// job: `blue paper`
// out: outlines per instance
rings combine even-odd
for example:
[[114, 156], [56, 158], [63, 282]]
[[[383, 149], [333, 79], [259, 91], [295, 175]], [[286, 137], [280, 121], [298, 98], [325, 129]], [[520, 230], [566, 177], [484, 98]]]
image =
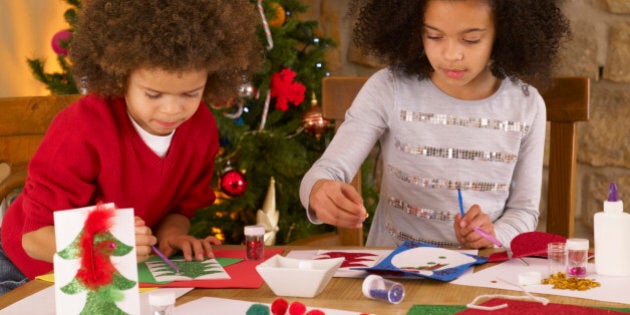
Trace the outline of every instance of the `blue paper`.
[[406, 241], [375, 266], [367, 268], [350, 268], [354, 270], [364, 270], [370, 273], [378, 274], [384, 276], [394, 276], [417, 277], [433, 279], [443, 281], [451, 281], [457, 278], [472, 266], [486, 263], [488, 260], [486, 257], [463, 253], [453, 250], [443, 248], [430, 244], [420, 242]]

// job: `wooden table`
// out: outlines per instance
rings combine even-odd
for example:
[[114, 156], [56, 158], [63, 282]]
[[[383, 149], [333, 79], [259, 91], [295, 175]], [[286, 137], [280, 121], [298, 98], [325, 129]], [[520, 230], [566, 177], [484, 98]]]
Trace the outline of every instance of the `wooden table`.
[[[333, 278], [323, 292], [314, 298], [285, 298], [290, 302], [297, 300], [301, 301], [310, 308], [327, 308], [378, 314], [406, 314], [411, 307], [415, 304], [444, 305], [464, 305], [471, 302], [475, 297], [484, 294], [499, 294], [522, 295], [522, 292], [478, 287], [456, 285], [444, 282], [426, 279], [400, 279], [396, 280], [404, 285], [406, 292], [403, 302], [397, 305], [368, 299], [362, 295], [361, 288], [363, 279], [345, 278]], [[177, 299], [177, 306], [204, 296], [242, 300], [265, 303], [272, 303], [277, 297], [264, 282], [259, 289], [196, 289]], [[0, 310], [15, 302], [39, 291], [52, 284], [39, 280], [29, 282], [21, 287], [8, 293], [0, 298]], [[534, 295], [546, 297], [553, 303], [559, 303], [585, 306], [606, 307], [628, 307], [627, 304], [605, 302], [561, 296], [540, 294]], [[316, 249], [307, 247], [291, 246], [283, 246], [287, 254], [291, 249], [301, 250]], [[490, 254], [492, 250], [484, 250], [479, 253], [484, 256]], [[242, 248], [242, 246], [235, 246], [224, 246], [221, 248]], [[493, 264], [487, 264], [476, 268], [484, 268]]]

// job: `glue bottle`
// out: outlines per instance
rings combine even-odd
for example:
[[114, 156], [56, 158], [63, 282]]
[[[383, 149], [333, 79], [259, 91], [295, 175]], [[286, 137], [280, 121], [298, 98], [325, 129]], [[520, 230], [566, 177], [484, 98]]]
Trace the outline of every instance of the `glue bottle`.
[[608, 200], [604, 201], [602, 212], [597, 212], [594, 216], [594, 235], [595, 257], [595, 269], [597, 274], [611, 276], [630, 276], [630, 214], [623, 212], [623, 202], [619, 200], [616, 183], [612, 182], [609, 189]]

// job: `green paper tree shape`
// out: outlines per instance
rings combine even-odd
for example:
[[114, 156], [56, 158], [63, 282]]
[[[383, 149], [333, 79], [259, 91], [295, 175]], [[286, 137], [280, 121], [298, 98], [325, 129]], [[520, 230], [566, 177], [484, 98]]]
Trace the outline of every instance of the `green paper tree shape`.
[[[71, 282], [61, 287], [61, 291], [67, 294], [76, 294], [81, 292], [88, 291], [85, 305], [80, 314], [97, 314], [106, 310], [109, 315], [127, 314], [114, 303], [123, 300], [125, 296], [122, 291], [135, 287], [136, 282], [126, 278], [117, 271], [113, 265], [110, 258], [112, 256], [124, 256], [131, 252], [133, 247], [125, 244], [116, 238], [110, 231], [102, 233], [95, 234], [93, 241], [95, 250], [91, 255], [99, 255], [103, 262], [114, 271], [111, 282], [101, 285], [96, 288], [91, 288], [78, 276], [81, 270], [78, 270], [76, 275]], [[69, 246], [57, 253], [60, 257], [66, 260], [81, 259], [81, 253], [80, 242], [85, 230], [83, 228], [81, 231]]]
[[178, 273], [170, 266], [166, 262], [161, 262], [158, 267], [151, 269], [151, 271], [155, 277], [170, 276], [184, 276], [193, 279], [195, 279], [202, 276], [219, 273], [224, 273], [223, 267], [214, 259], [209, 259], [202, 262], [196, 261], [189, 261], [191, 262], [184, 261], [172, 260], [180, 269], [180, 273]]

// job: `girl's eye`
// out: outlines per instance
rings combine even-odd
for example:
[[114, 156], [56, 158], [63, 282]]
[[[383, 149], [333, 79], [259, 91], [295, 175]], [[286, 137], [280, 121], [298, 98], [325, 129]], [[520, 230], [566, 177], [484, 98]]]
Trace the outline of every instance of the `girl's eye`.
[[469, 44], [476, 44], [480, 42], [480, 40], [478, 39], [473, 39], [475, 40], [469, 39], [464, 39], [463, 41]]
[[435, 40], [433, 41], [439, 40], [442, 38], [439, 36], [435, 36], [427, 35], [426, 37], [430, 40]]
[[197, 98], [199, 95], [199, 93], [197, 92], [193, 93], [188, 93], [184, 94], [185, 97], [192, 98]]
[[156, 99], [160, 97], [160, 94], [158, 93], [145, 93], [146, 97], [150, 99]]

